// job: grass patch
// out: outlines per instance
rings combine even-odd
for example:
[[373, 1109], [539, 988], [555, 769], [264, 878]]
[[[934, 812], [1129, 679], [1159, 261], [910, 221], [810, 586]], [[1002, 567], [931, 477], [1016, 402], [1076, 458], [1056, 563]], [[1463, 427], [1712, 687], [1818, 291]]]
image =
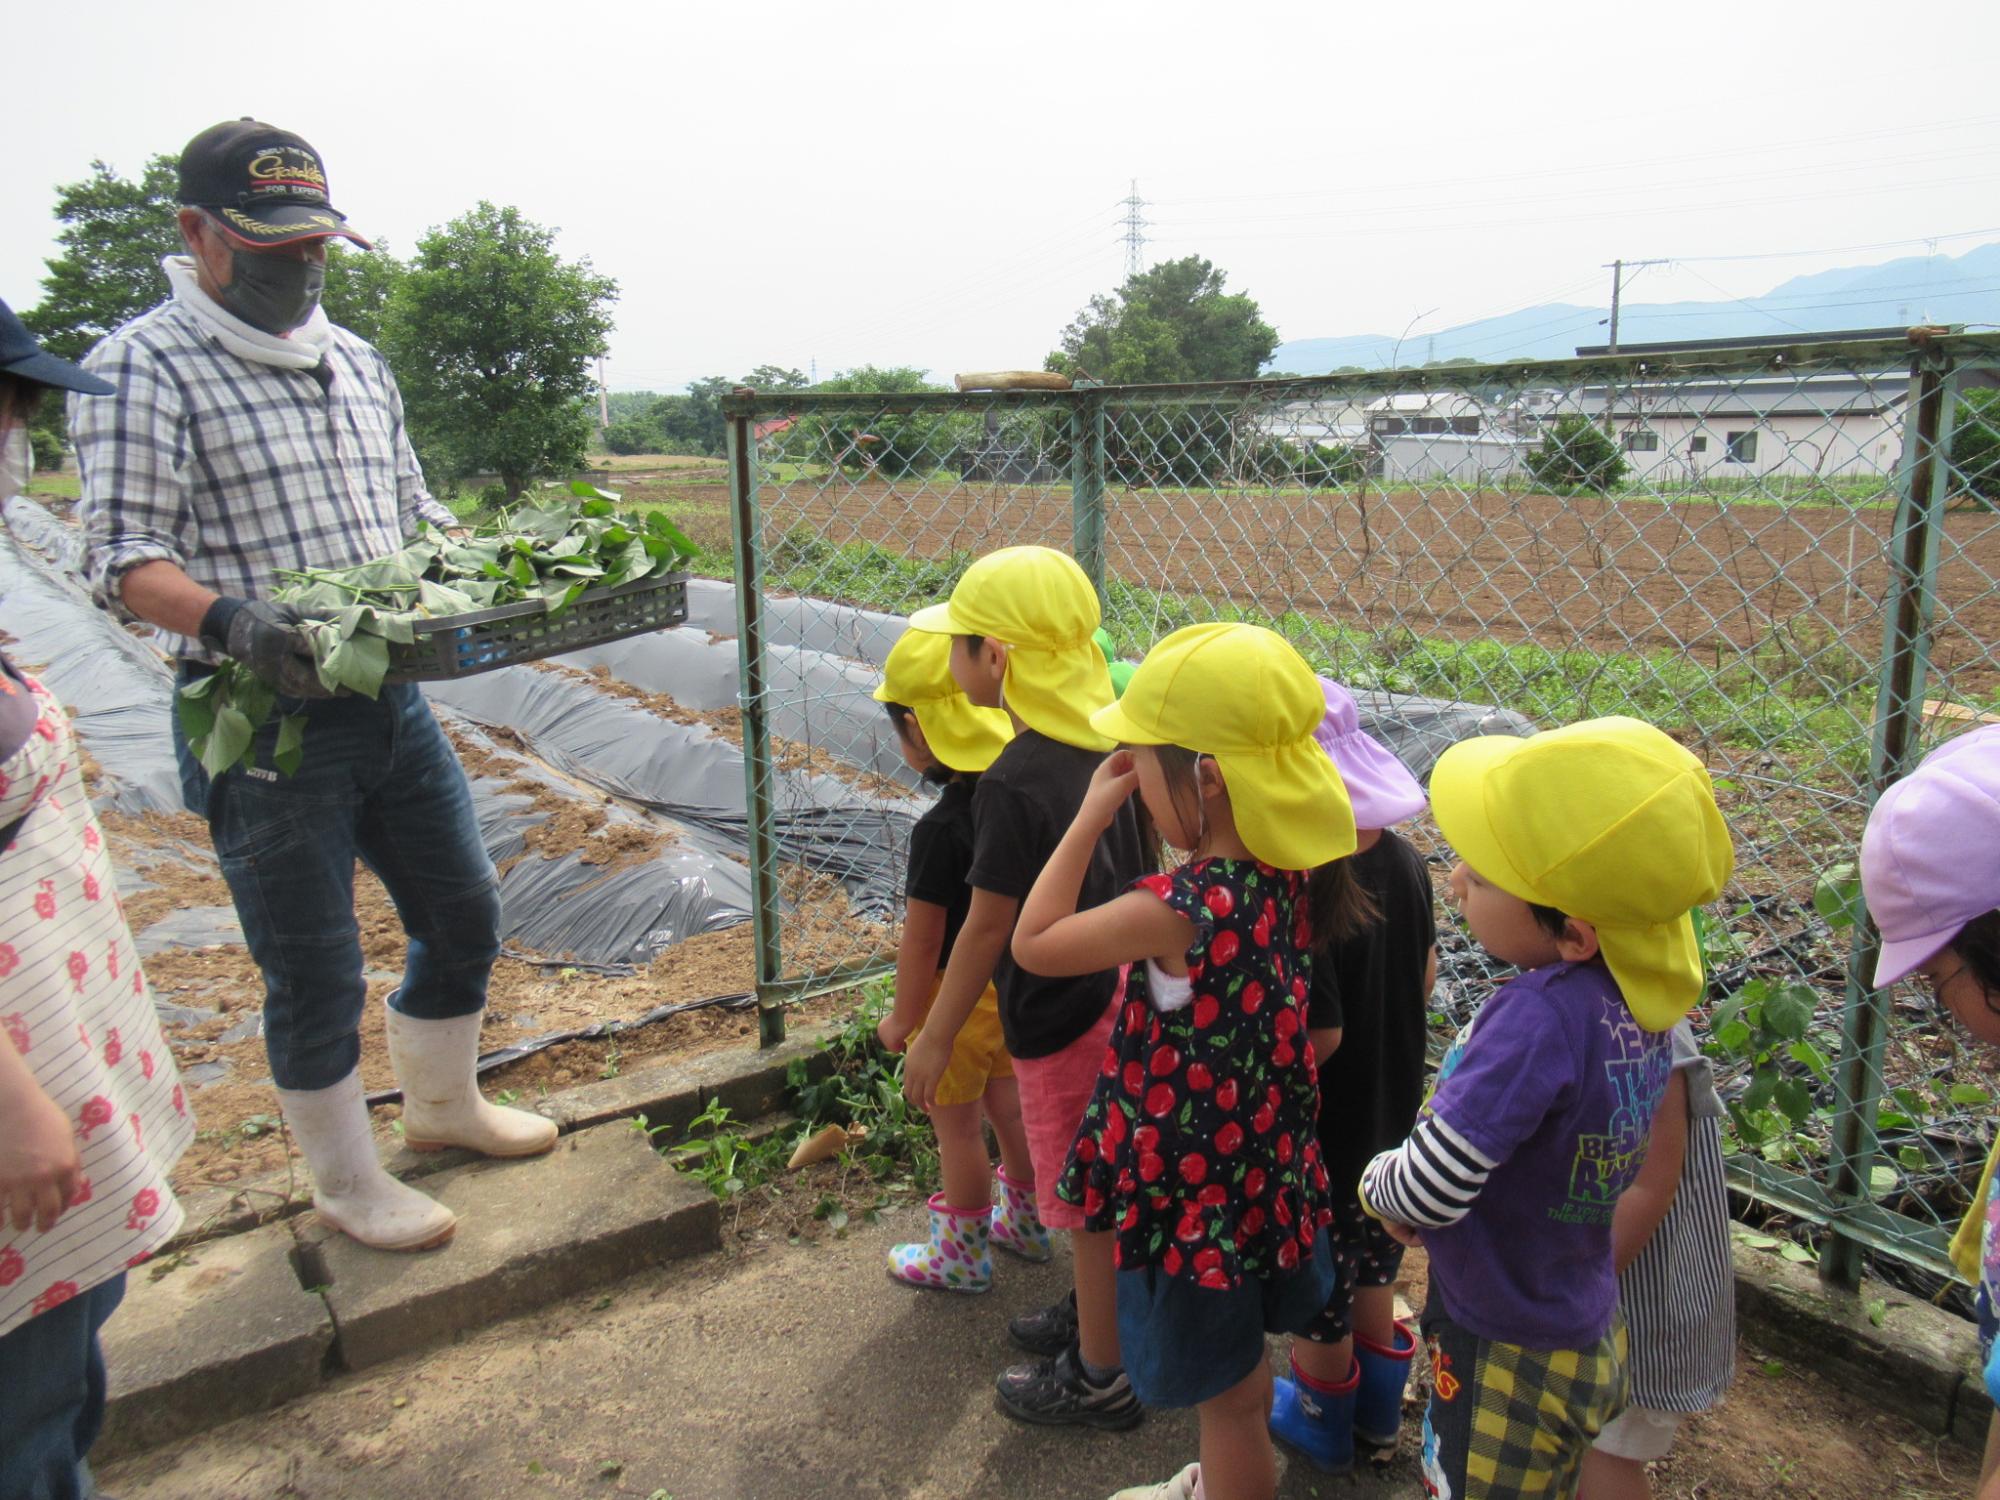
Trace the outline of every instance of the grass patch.
[[80, 475], [74, 472], [38, 471], [33, 475], [25, 493], [30, 498], [44, 501], [53, 500], [78, 501], [81, 497]]

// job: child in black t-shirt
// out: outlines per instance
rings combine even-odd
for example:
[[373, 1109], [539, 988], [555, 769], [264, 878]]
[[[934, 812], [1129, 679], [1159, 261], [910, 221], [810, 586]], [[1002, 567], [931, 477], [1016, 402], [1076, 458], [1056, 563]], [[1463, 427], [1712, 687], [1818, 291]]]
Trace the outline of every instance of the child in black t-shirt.
[[[886, 705], [907, 765], [941, 788], [939, 798], [912, 828], [903, 932], [898, 952], [894, 1006], [877, 1028], [886, 1049], [899, 1053], [922, 1030], [972, 899], [966, 878], [973, 861], [973, 794], [979, 778], [1013, 735], [1005, 713], [973, 706], [953, 681], [948, 670], [949, 637], [909, 630], [890, 651], [875, 698]], [[1031, 1164], [1011, 1060], [1003, 1045], [996, 994], [989, 984], [957, 1033], [931, 1115], [939, 1150], [941, 1187], [929, 1200], [930, 1230], [928, 1241], [894, 1246], [889, 1255], [891, 1276], [911, 1286], [981, 1293], [991, 1285], [991, 1244], [1037, 1262], [1051, 1257], [1049, 1237], [1036, 1215]], [[982, 1122], [991, 1121], [1002, 1159], [1000, 1204], [992, 1206], [992, 1172]]]
[[[1096, 592], [1074, 560], [1047, 547], [1003, 548], [972, 563], [945, 604], [917, 612], [911, 627], [950, 636], [950, 670], [973, 704], [1009, 710], [1016, 735], [981, 778], [973, 799], [972, 900], [924, 1033], [910, 1048], [904, 1072], [906, 1094], [934, 1110], [954, 1039], [989, 982], [997, 990], [1002, 1031], [1015, 1071], [1036, 1186], [1053, 1188], [1076, 1134], [1106, 1050], [1124, 976], [1120, 969], [1049, 979], [1020, 969], [1007, 949], [1023, 901], [1076, 814], [1096, 768], [1114, 744], [1089, 726], [1090, 713], [1114, 701], [1107, 661], [1092, 638], [1101, 618]], [[1039, 1359], [1007, 1369], [996, 1381], [999, 1404], [1011, 1417], [1039, 1424], [1130, 1428], [1143, 1414], [1121, 1364], [1117, 1329], [1113, 1234], [1086, 1230], [1082, 1213], [1044, 1190], [1036, 1198], [1045, 1225], [1071, 1231], [1075, 1298], [1014, 1318], [1009, 1334]], [[1136, 814], [1121, 807], [1093, 850], [1079, 900], [1084, 908], [1108, 902], [1145, 871]]]
[[1325, 1472], [1342, 1472], [1351, 1466], [1355, 1438], [1372, 1446], [1393, 1447], [1400, 1428], [1402, 1394], [1416, 1346], [1414, 1332], [1394, 1317], [1394, 1285], [1404, 1248], [1361, 1209], [1356, 1188], [1369, 1159], [1407, 1137], [1422, 1102], [1426, 1063], [1428, 1001], [1436, 970], [1434, 897], [1427, 868], [1415, 850], [1389, 828], [1419, 814], [1427, 803], [1420, 785], [1392, 753], [1361, 730], [1355, 700], [1343, 686], [1321, 678], [1327, 714], [1315, 736], [1336, 765], [1354, 806], [1359, 848], [1347, 862], [1352, 878], [1373, 904], [1374, 919], [1362, 933], [1335, 940], [1314, 964], [1308, 1019], [1320, 1068], [1319, 1140], [1332, 1187], [1335, 1288], [1324, 1310], [1293, 1343], [1291, 1377], [1277, 1380], [1271, 1420], [1273, 1434]]

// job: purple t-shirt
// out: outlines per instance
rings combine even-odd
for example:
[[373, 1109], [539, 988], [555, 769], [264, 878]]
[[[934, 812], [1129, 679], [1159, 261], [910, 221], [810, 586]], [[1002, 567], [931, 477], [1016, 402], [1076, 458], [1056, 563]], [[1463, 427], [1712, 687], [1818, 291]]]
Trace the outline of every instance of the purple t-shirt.
[[1451, 1319], [1481, 1337], [1537, 1349], [1585, 1349], [1606, 1334], [1619, 1301], [1610, 1230], [1617, 1199], [1638, 1172], [1672, 1063], [1671, 1033], [1648, 1033], [1637, 1026], [1607, 968], [1594, 962], [1553, 964], [1521, 975], [1496, 992], [1447, 1053], [1425, 1114], [1434, 1114], [1498, 1164], [1464, 1217], [1447, 1227], [1423, 1231], [1434, 1287]]

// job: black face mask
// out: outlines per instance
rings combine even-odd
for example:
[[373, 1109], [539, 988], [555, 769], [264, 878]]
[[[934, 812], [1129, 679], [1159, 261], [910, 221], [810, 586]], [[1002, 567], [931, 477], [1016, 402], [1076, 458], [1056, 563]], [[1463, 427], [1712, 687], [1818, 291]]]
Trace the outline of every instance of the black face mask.
[[237, 251], [232, 254], [233, 275], [231, 283], [221, 289], [221, 300], [230, 312], [250, 325], [273, 335], [284, 335], [306, 323], [320, 302], [325, 278], [324, 265], [286, 257]]

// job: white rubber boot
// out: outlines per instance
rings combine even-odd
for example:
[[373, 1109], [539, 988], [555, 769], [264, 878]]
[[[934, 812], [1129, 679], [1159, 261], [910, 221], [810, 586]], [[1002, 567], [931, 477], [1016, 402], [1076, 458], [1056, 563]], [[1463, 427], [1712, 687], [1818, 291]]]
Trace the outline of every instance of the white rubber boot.
[[444, 1019], [417, 1019], [387, 1008], [386, 1037], [394, 1072], [403, 1093], [404, 1142], [413, 1151], [434, 1151], [455, 1145], [500, 1158], [535, 1156], [550, 1151], [559, 1136], [555, 1123], [531, 1112], [495, 1105], [479, 1093], [475, 1070], [480, 1038], [481, 1012]]
[[321, 1221], [368, 1247], [398, 1251], [426, 1250], [447, 1242], [455, 1232], [456, 1216], [438, 1202], [397, 1180], [382, 1168], [370, 1130], [358, 1069], [331, 1087], [315, 1090], [277, 1090], [283, 1115], [314, 1176], [314, 1208]]

